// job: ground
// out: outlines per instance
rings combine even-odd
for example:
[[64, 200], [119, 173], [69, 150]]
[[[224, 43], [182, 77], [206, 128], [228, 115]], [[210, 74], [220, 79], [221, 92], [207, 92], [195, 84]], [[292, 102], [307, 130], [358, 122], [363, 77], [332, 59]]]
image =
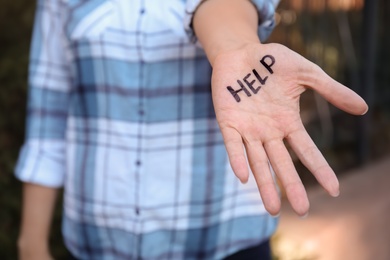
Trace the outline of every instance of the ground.
[[285, 200], [283, 204], [279, 227], [273, 239], [273, 248], [278, 260], [373, 260], [390, 260], [390, 156], [378, 161], [371, 163], [364, 167], [342, 174], [340, 180], [341, 196], [335, 199], [330, 197], [318, 186], [309, 188], [308, 193], [311, 205], [310, 213], [307, 218], [301, 219], [295, 215]]

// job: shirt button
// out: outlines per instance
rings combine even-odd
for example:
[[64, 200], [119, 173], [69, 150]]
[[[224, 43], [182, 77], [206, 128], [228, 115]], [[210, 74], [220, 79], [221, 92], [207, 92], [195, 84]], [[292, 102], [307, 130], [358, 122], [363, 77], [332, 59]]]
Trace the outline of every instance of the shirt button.
[[137, 160], [136, 163], [137, 166], [140, 166], [141, 165], [141, 161], [139, 160]]
[[140, 10], [140, 14], [144, 14], [145, 13], [145, 9], [143, 8], [141, 9]]
[[136, 207], [135, 211], [136, 215], [139, 215], [140, 213], [140, 211], [138, 207]]
[[138, 112], [140, 116], [141, 114], [141, 116], [145, 114], [144, 110], [140, 109]]

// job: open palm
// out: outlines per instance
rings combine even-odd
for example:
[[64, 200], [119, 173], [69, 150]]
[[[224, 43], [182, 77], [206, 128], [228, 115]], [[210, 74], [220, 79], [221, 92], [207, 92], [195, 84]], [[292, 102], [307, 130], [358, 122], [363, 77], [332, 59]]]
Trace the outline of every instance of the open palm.
[[286, 191], [287, 198], [298, 215], [304, 215], [308, 212], [309, 204], [306, 192], [296, 171], [291, 158], [284, 144], [284, 139], [288, 142], [301, 161], [313, 174], [322, 186], [333, 196], [339, 196], [339, 185], [336, 176], [306, 131], [302, 123], [299, 112], [299, 103], [300, 95], [308, 88], [314, 89], [326, 99], [339, 108], [351, 114], [360, 115], [365, 113], [367, 109], [366, 103], [354, 92], [332, 79], [317, 66], [291, 50], [279, 44], [257, 44], [248, 44], [236, 50], [232, 50], [218, 55], [213, 64], [212, 86], [213, 100], [218, 122], [220, 126], [233, 171], [242, 182], [247, 182], [248, 176], [247, 158], [255, 178], [266, 209], [274, 215], [280, 211], [280, 201], [269, 165], [269, 162]]

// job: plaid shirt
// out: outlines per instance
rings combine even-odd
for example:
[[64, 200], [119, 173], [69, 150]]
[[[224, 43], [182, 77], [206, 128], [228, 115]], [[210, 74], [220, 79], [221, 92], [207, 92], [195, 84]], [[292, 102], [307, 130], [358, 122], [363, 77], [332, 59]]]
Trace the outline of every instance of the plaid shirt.
[[[66, 245], [75, 256], [81, 259], [220, 259], [239, 250], [261, 243], [273, 233], [277, 221], [266, 213], [253, 178], [244, 186], [237, 180], [229, 165], [223, 141], [215, 118], [210, 90], [211, 69], [203, 51], [191, 41], [191, 16], [201, 0], [38, 0], [31, 52], [27, 133], [16, 170], [17, 177], [23, 181], [51, 187], [64, 186], [64, 207], [63, 232]], [[260, 36], [264, 38], [272, 31], [275, 0], [256, 0], [255, 4], [260, 14]]]

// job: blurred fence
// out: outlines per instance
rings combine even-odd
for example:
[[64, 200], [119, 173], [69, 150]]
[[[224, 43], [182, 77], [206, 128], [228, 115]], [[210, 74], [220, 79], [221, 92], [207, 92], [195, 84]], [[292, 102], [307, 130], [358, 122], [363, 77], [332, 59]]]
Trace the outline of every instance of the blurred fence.
[[[309, 91], [302, 96], [302, 117], [310, 134], [335, 169], [340, 170], [355, 166], [368, 159], [378, 157], [390, 151], [390, 41], [389, 26], [390, 3], [386, 0], [368, 0], [375, 8], [369, 9], [363, 5], [363, 0], [282, 0], [277, 13], [278, 26], [270, 41], [282, 43], [318, 64], [329, 74], [346, 85], [369, 98], [370, 105], [370, 114], [361, 119], [348, 115], [330, 106], [320, 97]], [[24, 134], [27, 66], [29, 45], [35, 1], [12, 0], [0, 2], [0, 64], [0, 203], [0, 259], [17, 259], [15, 245], [18, 231], [20, 211], [20, 184], [13, 177], [13, 169]], [[64, 259], [65, 252], [61, 242], [60, 227], [60, 206], [58, 206], [51, 241], [53, 252], [57, 259]], [[297, 161], [297, 166], [302, 173], [303, 179], [308, 178], [302, 166]]]
[[[356, 117], [348, 115], [332, 106], [315, 93], [309, 91], [303, 95], [301, 103], [302, 118], [309, 132], [332, 166], [338, 171], [363, 164], [368, 161], [389, 152], [390, 148], [390, 53], [390, 37], [387, 27], [389, 23], [390, 3], [385, 0], [369, 0], [365, 6], [363, 0], [282, 0], [278, 9], [277, 19], [278, 25], [270, 40], [282, 43], [311, 60], [323, 68], [327, 73], [363, 96], [370, 106], [369, 113], [363, 117]], [[298, 167], [305, 172], [302, 166], [297, 162]]]

